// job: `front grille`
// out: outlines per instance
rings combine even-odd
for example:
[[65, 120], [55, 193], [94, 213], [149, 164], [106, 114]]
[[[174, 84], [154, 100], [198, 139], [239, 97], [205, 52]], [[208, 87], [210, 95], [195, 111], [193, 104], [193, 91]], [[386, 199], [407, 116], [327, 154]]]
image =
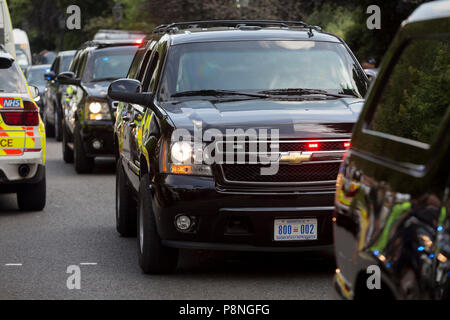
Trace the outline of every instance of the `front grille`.
[[[310, 141], [303, 141], [297, 142], [291, 141], [282, 141], [278, 142], [278, 150], [276, 151], [282, 152], [311, 151], [308, 147], [308, 143], [318, 143], [317, 151], [344, 151], [347, 149], [344, 144], [345, 142], [349, 142], [349, 140], [325, 141], [319, 141], [312, 140]], [[218, 144], [217, 148], [218, 152], [226, 152], [224, 151], [233, 152], [231, 151], [240, 152], [246, 151], [244, 152], [256, 151], [269, 152], [273, 151], [271, 143], [267, 143], [266, 149], [262, 150], [258, 142], [248, 141], [238, 143], [238, 142], [225, 142]]]
[[269, 183], [288, 183], [311, 182], [329, 181], [336, 180], [339, 171], [340, 163], [317, 163], [313, 164], [289, 165], [279, 165], [279, 171], [274, 175], [261, 175], [261, 167], [269, 167], [269, 165], [251, 164], [223, 164], [222, 167], [224, 178], [229, 182]]
[[[285, 142], [284, 142], [279, 144], [279, 148], [281, 152], [298, 151], [310, 151], [307, 147], [308, 143]], [[344, 142], [318, 142], [319, 148], [318, 146], [318, 150], [323, 151], [331, 151], [346, 150], [345, 145], [344, 147]]]

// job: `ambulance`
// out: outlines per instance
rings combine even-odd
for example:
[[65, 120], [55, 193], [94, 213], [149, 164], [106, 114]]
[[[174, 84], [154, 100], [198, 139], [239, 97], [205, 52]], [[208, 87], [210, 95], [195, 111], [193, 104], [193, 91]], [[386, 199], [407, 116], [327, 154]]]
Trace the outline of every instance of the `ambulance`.
[[16, 193], [19, 208], [24, 211], [40, 211], [45, 207], [46, 197], [45, 153], [46, 145], [44, 125], [40, 117], [38, 107], [34, 99], [38, 98], [38, 88], [28, 85], [23, 74], [12, 56], [0, 47], [0, 193]]

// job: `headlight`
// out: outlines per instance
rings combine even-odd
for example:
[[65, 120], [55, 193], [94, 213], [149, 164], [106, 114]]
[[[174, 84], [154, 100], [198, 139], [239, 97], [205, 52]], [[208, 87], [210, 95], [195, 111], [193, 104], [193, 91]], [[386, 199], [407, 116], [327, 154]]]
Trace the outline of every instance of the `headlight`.
[[93, 102], [89, 104], [89, 111], [92, 113], [97, 114], [95, 113], [100, 113], [102, 109], [102, 107], [100, 103], [98, 102]]
[[85, 114], [86, 112], [86, 119], [89, 120], [112, 120], [109, 108], [107, 102], [93, 101], [86, 103]]
[[176, 142], [172, 144], [171, 151], [172, 162], [175, 163], [185, 163], [192, 159], [193, 153], [193, 149], [191, 143], [186, 142], [182, 141], [183, 142]]
[[160, 166], [162, 172], [166, 173], [187, 175], [208, 176], [212, 176], [211, 166], [199, 162], [195, 160], [194, 143], [193, 142], [179, 141], [172, 143], [169, 149], [169, 142], [164, 141], [161, 149]]

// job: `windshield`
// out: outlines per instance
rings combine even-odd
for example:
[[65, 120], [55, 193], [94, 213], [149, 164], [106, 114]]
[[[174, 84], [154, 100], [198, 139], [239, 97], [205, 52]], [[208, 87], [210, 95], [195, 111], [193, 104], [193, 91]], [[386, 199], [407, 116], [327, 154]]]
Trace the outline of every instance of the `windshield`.
[[28, 58], [24, 52], [20, 50], [16, 52], [16, 60], [18, 64], [22, 67], [27, 67], [29, 64]]
[[27, 93], [27, 88], [23, 77], [21, 72], [15, 62], [11, 65], [6, 65], [0, 64], [0, 93], [19, 93], [23, 94]]
[[87, 82], [92, 81], [111, 80], [126, 77], [131, 64], [131, 62], [137, 49], [137, 46], [127, 46], [125, 47], [119, 47], [100, 49], [93, 52], [85, 69], [83, 77], [83, 81]]
[[339, 43], [308, 41], [241, 41], [235, 42], [194, 43], [173, 46], [170, 53], [164, 78], [160, 93], [160, 99], [168, 101], [177, 93], [202, 90], [229, 90], [258, 92], [270, 90], [291, 89], [318, 89], [333, 93], [348, 94], [364, 98], [367, 88], [367, 84], [362, 70], [352, 58], [343, 44]]
[[38, 67], [40, 68], [31, 68], [28, 70], [27, 77], [28, 84], [38, 86], [45, 86], [46, 82], [44, 78], [44, 74], [48, 71], [49, 71], [49, 67], [43, 67], [45, 68]]
[[59, 72], [64, 72], [69, 70], [70, 64], [72, 62], [74, 55], [72, 54], [70, 55], [65, 55], [61, 56], [61, 59], [60, 68]]

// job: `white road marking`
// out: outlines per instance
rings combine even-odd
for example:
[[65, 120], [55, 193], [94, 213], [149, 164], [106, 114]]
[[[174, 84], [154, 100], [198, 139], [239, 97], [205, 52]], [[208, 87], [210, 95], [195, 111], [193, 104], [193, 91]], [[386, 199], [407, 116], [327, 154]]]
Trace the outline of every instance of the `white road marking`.
[[22, 264], [20, 263], [9, 263], [7, 264], [4, 265], [8, 267], [11, 266], [22, 266]]
[[97, 265], [97, 263], [89, 263], [85, 262], [87, 263], [80, 263], [80, 265]]

